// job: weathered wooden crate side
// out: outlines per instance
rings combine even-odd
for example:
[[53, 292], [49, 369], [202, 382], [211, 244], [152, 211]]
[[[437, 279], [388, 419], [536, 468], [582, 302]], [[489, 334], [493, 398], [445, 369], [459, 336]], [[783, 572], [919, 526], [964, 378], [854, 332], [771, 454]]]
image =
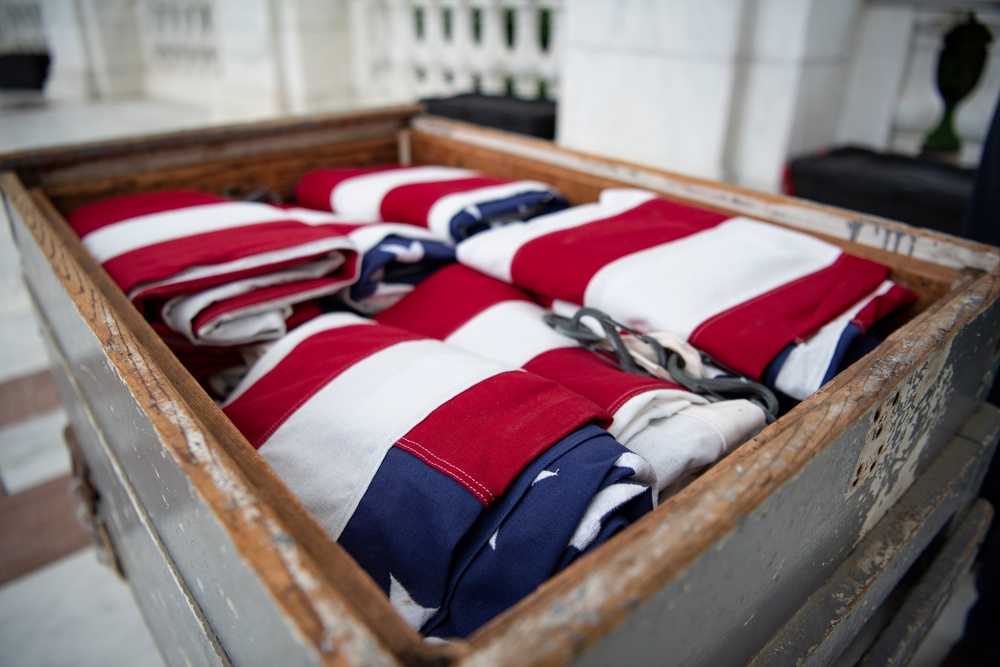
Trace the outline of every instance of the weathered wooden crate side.
[[100, 491], [95, 503], [95, 521], [106, 529], [111, 545], [97, 544], [98, 548], [110, 547], [111, 553], [99, 553], [111, 567], [119, 567], [129, 582], [132, 593], [145, 618], [161, 620], [147, 625], [161, 655], [168, 665], [212, 665], [227, 666], [232, 664], [183, 578], [174, 567], [172, 559], [163, 557], [166, 551], [148, 515], [95, 422], [80, 388], [54, 340], [53, 332], [42, 322], [43, 337], [52, 363], [51, 368], [72, 429], [70, 437], [74, 437], [84, 458], [88, 479]]
[[[864, 645], [865, 637], [873, 639], [884, 622], [875, 617], [891, 594], [903, 595], [911, 586], [909, 570], [935, 539], [948, 551], [956, 540], [966, 543], [958, 549], [966, 551], [983, 537], [988, 520], [964, 538], [946, 529], [950, 522], [960, 523], [985, 473], [979, 462], [993, 453], [1000, 430], [1000, 409], [984, 404], [960, 433], [943, 450], [875, 527], [852, 550], [823, 585], [816, 589], [788, 622], [748, 664], [755, 666], [779, 664], [822, 665], [840, 662], [843, 652], [855, 652]], [[938, 579], [935, 586], [957, 585], [961, 575], [956, 571], [947, 579]], [[888, 618], [896, 614], [890, 601]]]
[[[231, 455], [249, 447], [170, 354], [116, 288], [92, 261], [40, 192], [28, 195], [13, 174], [5, 173], [1, 180], [28, 281], [61, 356], [71, 369], [94, 422], [143, 508], [174, 566], [234, 662], [241, 664], [263, 659], [276, 664], [292, 655], [305, 664], [397, 664], [391, 648], [406, 655], [408, 642], [420, 648], [419, 637], [404, 625], [369, 579], [327, 537], [322, 568], [300, 544], [284, 520], [302, 510], [283, 487], [263, 465], [250, 463], [257, 476], [252, 482]], [[284, 497], [279, 517], [267, 489]], [[154, 612], [148, 618], [152, 626], [158, 622]], [[251, 450], [243, 455], [255, 459]]]
[[97, 200], [158, 189], [193, 189], [242, 196], [252, 193], [272, 193], [289, 200], [299, 175], [310, 169], [334, 166], [354, 166], [392, 162], [399, 159], [397, 135], [419, 107], [405, 106], [390, 109], [228, 126], [12, 154], [0, 156], [0, 169], [15, 170], [27, 188], [40, 187], [63, 213]]

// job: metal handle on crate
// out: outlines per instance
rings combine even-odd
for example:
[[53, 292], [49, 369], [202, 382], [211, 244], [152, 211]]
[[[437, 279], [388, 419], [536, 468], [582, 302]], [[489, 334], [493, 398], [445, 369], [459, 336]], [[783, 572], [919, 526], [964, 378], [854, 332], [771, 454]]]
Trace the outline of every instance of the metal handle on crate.
[[[636, 363], [621, 336], [622, 331], [645, 343], [654, 351], [657, 365], [667, 370], [676, 383], [691, 392], [723, 400], [742, 397], [758, 405], [762, 409], [769, 424], [777, 418], [779, 403], [774, 393], [762, 384], [735, 373], [721, 365], [704, 352], [698, 352], [706, 363], [722, 368], [733, 375], [730, 377], [706, 378], [695, 377], [686, 371], [684, 359], [677, 352], [666, 348], [653, 337], [638, 332], [618, 322], [602, 311], [594, 308], [586, 307], [579, 309], [572, 318], [550, 313], [543, 316], [544, 321], [556, 331], [577, 341], [585, 348], [607, 359], [610, 352], [619, 368], [627, 372], [643, 375], [651, 375]], [[597, 333], [581, 321], [587, 316], [599, 323], [602, 333]]]
[[70, 455], [73, 480], [71, 486], [71, 491], [75, 498], [75, 507], [78, 521], [89, 534], [98, 556], [99, 561], [111, 568], [122, 579], [126, 578], [122, 565], [101, 510], [101, 498], [91, 479], [90, 469], [83, 454], [83, 450], [72, 427], [67, 425], [63, 434]]

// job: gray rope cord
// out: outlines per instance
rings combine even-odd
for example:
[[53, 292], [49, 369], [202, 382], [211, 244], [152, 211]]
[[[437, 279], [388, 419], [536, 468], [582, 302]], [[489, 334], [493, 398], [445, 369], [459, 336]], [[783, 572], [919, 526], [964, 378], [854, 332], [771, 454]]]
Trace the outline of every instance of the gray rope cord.
[[[599, 347], [603, 342], [610, 346], [610, 352], [621, 370], [641, 375], [651, 375], [635, 363], [619, 332], [623, 331], [646, 344], [654, 351], [657, 365], [667, 370], [676, 383], [690, 392], [723, 400], [743, 397], [758, 405], [765, 414], [767, 423], [773, 422], [777, 417], [779, 406], [777, 398], [771, 390], [762, 384], [742, 376], [720, 364], [704, 352], [699, 352], [703, 361], [731, 373], [734, 377], [699, 378], [689, 374], [685, 369], [685, 360], [676, 352], [666, 348], [652, 337], [638, 332], [618, 322], [602, 311], [590, 307], [578, 310], [572, 318], [549, 313], [543, 316], [544, 321], [556, 331], [579, 342], [583, 347], [606, 358], [605, 351]], [[600, 324], [603, 335], [596, 332], [582, 322], [584, 317], [591, 317]]]

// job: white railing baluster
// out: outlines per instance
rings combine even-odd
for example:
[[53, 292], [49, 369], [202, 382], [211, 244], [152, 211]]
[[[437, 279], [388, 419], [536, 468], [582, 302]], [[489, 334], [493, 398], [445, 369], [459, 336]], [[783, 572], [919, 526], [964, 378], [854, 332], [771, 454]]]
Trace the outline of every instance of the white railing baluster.
[[449, 26], [451, 34], [446, 34], [442, 51], [445, 79], [444, 94], [448, 95], [458, 92], [464, 92], [472, 89], [472, 77], [469, 61], [472, 37], [471, 30], [471, 15], [468, 9], [467, 3], [461, 0], [441, 0], [442, 21], [444, 21], [444, 12], [449, 12], [450, 16]]
[[430, 65], [430, 42], [427, 35], [427, 28], [429, 20], [429, 2], [425, 0], [413, 0], [410, 15], [409, 29], [411, 33], [412, 45], [412, 55], [414, 71], [414, 86], [418, 97], [427, 96]]
[[387, 7], [389, 15], [389, 50], [391, 54], [390, 89], [394, 101], [411, 101], [417, 97], [417, 80], [415, 62], [416, 41], [414, 37], [414, 20], [413, 5], [410, 0], [387, 0]]
[[351, 78], [354, 83], [368, 81], [368, 85], [355, 87], [359, 105], [377, 104], [380, 97], [383, 79], [379, 74], [384, 65], [384, 50], [379, 48], [379, 41], [372, 28], [371, 14], [378, 10], [378, 5], [364, 0], [348, 0], [347, 13], [350, 30], [350, 56]]
[[218, 71], [218, 54], [211, 2], [207, 0], [146, 0], [143, 2], [146, 54], [148, 64], [151, 69], [161, 72], [194, 75], [215, 75]]
[[534, 98], [538, 96], [539, 69], [541, 52], [538, 8], [536, 0], [519, 0], [508, 6], [514, 11], [514, 42], [511, 71], [514, 81], [514, 94], [526, 98]]
[[539, 60], [539, 75], [545, 84], [545, 98], [557, 100], [560, 80], [560, 51], [562, 43], [563, 19], [562, 20], [563, 2], [554, 0], [542, 0], [539, 4], [539, 12], [543, 11], [547, 12], [547, 46], [541, 52]]
[[0, 3], [0, 53], [26, 53], [41, 54], [47, 52], [47, 44], [42, 20], [41, 9], [39, 2], [30, 0], [24, 0], [17, 2], [7, 0]]
[[448, 92], [444, 74], [445, 70], [444, 60], [445, 40], [443, 21], [443, 9], [439, 0], [426, 0], [424, 12], [424, 32], [426, 55], [426, 79], [423, 88], [423, 96], [429, 96], [444, 95]]
[[[389, 6], [383, 1], [371, 2], [372, 8], [368, 15], [371, 22], [369, 32], [374, 38], [373, 47], [376, 51], [375, 55], [378, 68], [372, 75], [378, 77], [372, 81], [377, 81], [378, 103], [395, 103], [399, 97], [392, 88], [395, 81], [395, 64], [393, 60], [392, 32], [393, 8]], [[367, 86], [363, 79], [358, 85], [362, 89]], [[367, 4], [369, 0], [359, 0]]]
[[943, 113], [944, 105], [935, 88], [937, 63], [942, 37], [949, 25], [949, 15], [928, 12], [917, 14], [910, 50], [909, 61], [894, 119], [889, 149], [907, 154], [916, 154], [920, 152], [924, 140]]
[[505, 30], [505, 20], [503, 9], [497, 1], [478, 3], [481, 13], [481, 43], [480, 74], [481, 88], [482, 92], [493, 94], [502, 94], [505, 89], [505, 78], [506, 54], [507, 48]]

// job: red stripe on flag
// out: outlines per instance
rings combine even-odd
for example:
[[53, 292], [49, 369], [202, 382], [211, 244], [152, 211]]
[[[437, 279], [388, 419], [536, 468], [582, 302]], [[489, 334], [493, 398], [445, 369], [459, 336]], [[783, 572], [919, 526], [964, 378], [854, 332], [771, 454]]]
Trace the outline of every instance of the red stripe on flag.
[[397, 329], [364, 324], [343, 327], [314, 334], [302, 342], [274, 368], [224, 410], [254, 447], [258, 448], [302, 405], [336, 377], [358, 362], [381, 350], [405, 341], [419, 339], [419, 337]]
[[842, 254], [835, 262], [827, 267], [770, 291], [706, 320], [691, 333], [690, 342], [740, 373], [758, 379], [771, 360], [789, 344], [806, 338], [876, 289], [886, 277], [889, 268], [869, 260]]
[[193, 191], [163, 191], [118, 197], [93, 203], [79, 208], [72, 212], [67, 219], [72, 228], [82, 237], [105, 226], [136, 217], [177, 209], [230, 201], [219, 196]]
[[899, 309], [914, 302], [916, 298], [916, 294], [910, 290], [894, 284], [886, 293], [876, 296], [858, 312], [851, 321], [857, 325], [865, 332], [870, 326]]
[[480, 177], [471, 177], [450, 180], [416, 183], [399, 186], [389, 191], [383, 199], [380, 208], [382, 220], [390, 222], [399, 222], [428, 227], [428, 218], [431, 207], [439, 200], [448, 195], [506, 183], [499, 179]]
[[563, 348], [542, 353], [523, 366], [525, 370], [553, 381], [590, 400], [612, 415], [629, 400], [642, 393], [658, 390], [683, 390], [680, 386], [661, 379], [625, 372], [594, 353], [580, 348]]
[[378, 322], [412, 331], [442, 341], [470, 319], [490, 306], [507, 301], [532, 301], [529, 297], [516, 288], [459, 264], [453, 264], [438, 271], [424, 281], [397, 303], [373, 317]]
[[293, 310], [292, 314], [286, 321], [286, 326], [289, 331], [325, 313], [316, 300], [309, 300], [309, 301], [297, 303], [292, 306]]
[[462, 484], [487, 505], [500, 496], [527, 464], [555, 443], [589, 421], [606, 418], [593, 403], [549, 381], [521, 371], [511, 371], [488, 378], [443, 404], [396, 442], [395, 446], [405, 450]]
[[685, 237], [715, 226], [727, 219], [725, 215], [661, 199], [653, 199], [618, 215], [587, 223], [573, 228], [551, 233], [527, 243], [517, 250], [512, 261], [511, 272], [514, 284], [549, 297], [583, 304], [584, 291], [594, 274], [609, 263], [622, 257]]
[[[326, 226], [314, 226], [286, 220], [226, 229], [184, 237], [136, 249], [108, 260], [103, 264], [106, 271], [127, 293], [141, 283], [164, 280], [192, 267], [222, 264], [269, 252], [278, 251], [321, 240], [344, 237], [340, 230]], [[268, 273], [280, 267], [298, 263], [327, 253], [317, 253], [249, 269], [203, 279], [185, 284], [184, 291], [202, 289], [249, 276]], [[350, 243], [345, 237], [344, 245], [349, 247]], [[172, 286], [171, 291], [176, 293], [178, 288]]]
[[295, 188], [295, 198], [300, 205], [320, 210], [332, 211], [331, 194], [334, 187], [345, 180], [378, 172], [404, 168], [399, 165], [385, 165], [376, 167], [362, 168], [346, 168], [324, 169], [308, 172], [301, 177]]

